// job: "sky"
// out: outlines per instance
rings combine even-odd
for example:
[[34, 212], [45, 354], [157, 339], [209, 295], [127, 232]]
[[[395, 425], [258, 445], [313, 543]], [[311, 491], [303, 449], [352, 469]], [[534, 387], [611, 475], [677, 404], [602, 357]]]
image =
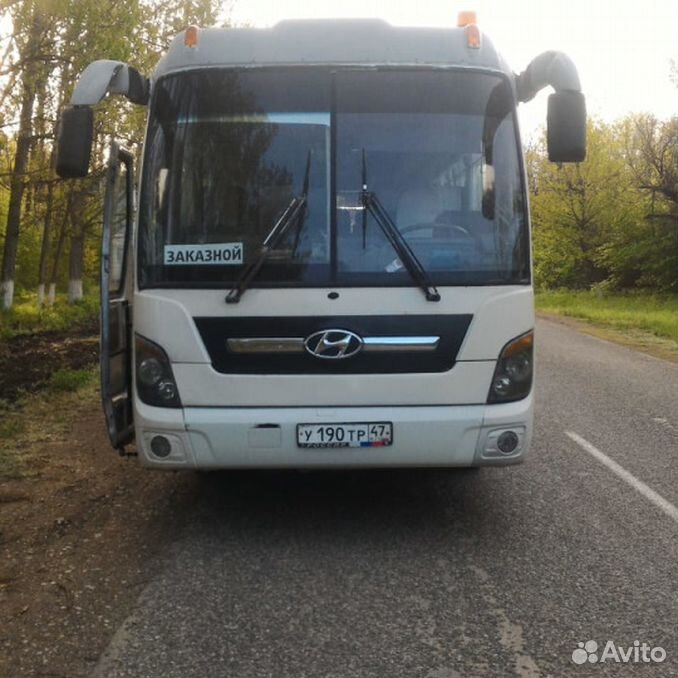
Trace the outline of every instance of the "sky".
[[[589, 112], [609, 121], [631, 112], [650, 111], [662, 119], [678, 114], [678, 87], [669, 80], [670, 59], [678, 61], [678, 0], [546, 0], [473, 0], [460, 4], [439, 0], [415, 0], [411, 2], [374, 0], [237, 0], [230, 14], [231, 21], [266, 27], [287, 18], [378, 17], [394, 25], [429, 26], [455, 26], [458, 10], [476, 10], [479, 27], [488, 35], [515, 72], [522, 71], [533, 57], [546, 50], [554, 49], [566, 52], [577, 64]], [[529, 138], [545, 120], [548, 89], [532, 101], [519, 107], [523, 133]]]

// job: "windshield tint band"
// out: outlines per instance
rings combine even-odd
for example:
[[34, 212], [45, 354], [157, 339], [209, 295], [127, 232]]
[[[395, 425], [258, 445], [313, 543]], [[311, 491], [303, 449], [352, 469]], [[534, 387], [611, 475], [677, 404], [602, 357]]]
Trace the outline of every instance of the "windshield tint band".
[[[529, 247], [522, 167], [512, 99], [504, 105], [505, 117], [488, 122], [486, 98], [504, 81], [498, 75], [464, 71], [337, 71], [306, 69], [231, 71], [211, 68], [205, 81], [205, 70], [167, 76], [156, 85], [147, 139], [139, 221], [139, 287], [230, 286], [242, 267], [200, 262], [196, 265], [165, 266], [164, 247], [228, 243], [244, 245], [244, 266], [257, 257], [261, 242], [292, 197], [300, 193], [307, 156], [312, 155], [308, 211], [301, 234], [294, 229], [253, 280], [252, 287], [350, 285], [409, 286], [413, 284], [372, 217], [365, 217], [351, 196], [361, 190], [360, 156], [365, 152], [371, 187], [437, 285], [529, 283]], [[484, 153], [488, 128], [493, 131], [490, 166]], [[433, 91], [429, 107], [422, 95]]]

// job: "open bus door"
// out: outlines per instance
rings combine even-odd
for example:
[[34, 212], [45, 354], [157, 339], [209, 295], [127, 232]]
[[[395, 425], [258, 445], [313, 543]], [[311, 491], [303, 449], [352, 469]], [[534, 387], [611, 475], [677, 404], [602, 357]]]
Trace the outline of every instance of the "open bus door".
[[100, 365], [102, 402], [111, 445], [122, 452], [134, 438], [132, 399], [132, 365], [131, 309], [128, 298], [127, 271], [134, 209], [133, 186], [133, 155], [113, 141], [111, 145], [106, 181], [101, 254]]

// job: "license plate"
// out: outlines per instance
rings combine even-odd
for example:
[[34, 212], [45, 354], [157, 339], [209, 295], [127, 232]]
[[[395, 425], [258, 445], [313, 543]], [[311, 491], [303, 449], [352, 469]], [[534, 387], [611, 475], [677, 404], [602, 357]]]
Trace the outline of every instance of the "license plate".
[[297, 424], [297, 442], [299, 447], [314, 448], [342, 448], [383, 447], [392, 445], [392, 422], [362, 422], [354, 423]]

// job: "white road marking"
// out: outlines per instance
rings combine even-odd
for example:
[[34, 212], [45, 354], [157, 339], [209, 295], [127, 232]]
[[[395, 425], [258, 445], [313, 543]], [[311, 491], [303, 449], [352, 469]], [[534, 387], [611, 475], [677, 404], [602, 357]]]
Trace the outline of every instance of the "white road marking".
[[581, 447], [646, 498], [676, 522], [678, 522], [678, 508], [653, 490], [647, 485], [638, 479], [623, 467], [606, 455], [585, 439], [576, 433], [569, 431], [565, 431], [566, 435]]

